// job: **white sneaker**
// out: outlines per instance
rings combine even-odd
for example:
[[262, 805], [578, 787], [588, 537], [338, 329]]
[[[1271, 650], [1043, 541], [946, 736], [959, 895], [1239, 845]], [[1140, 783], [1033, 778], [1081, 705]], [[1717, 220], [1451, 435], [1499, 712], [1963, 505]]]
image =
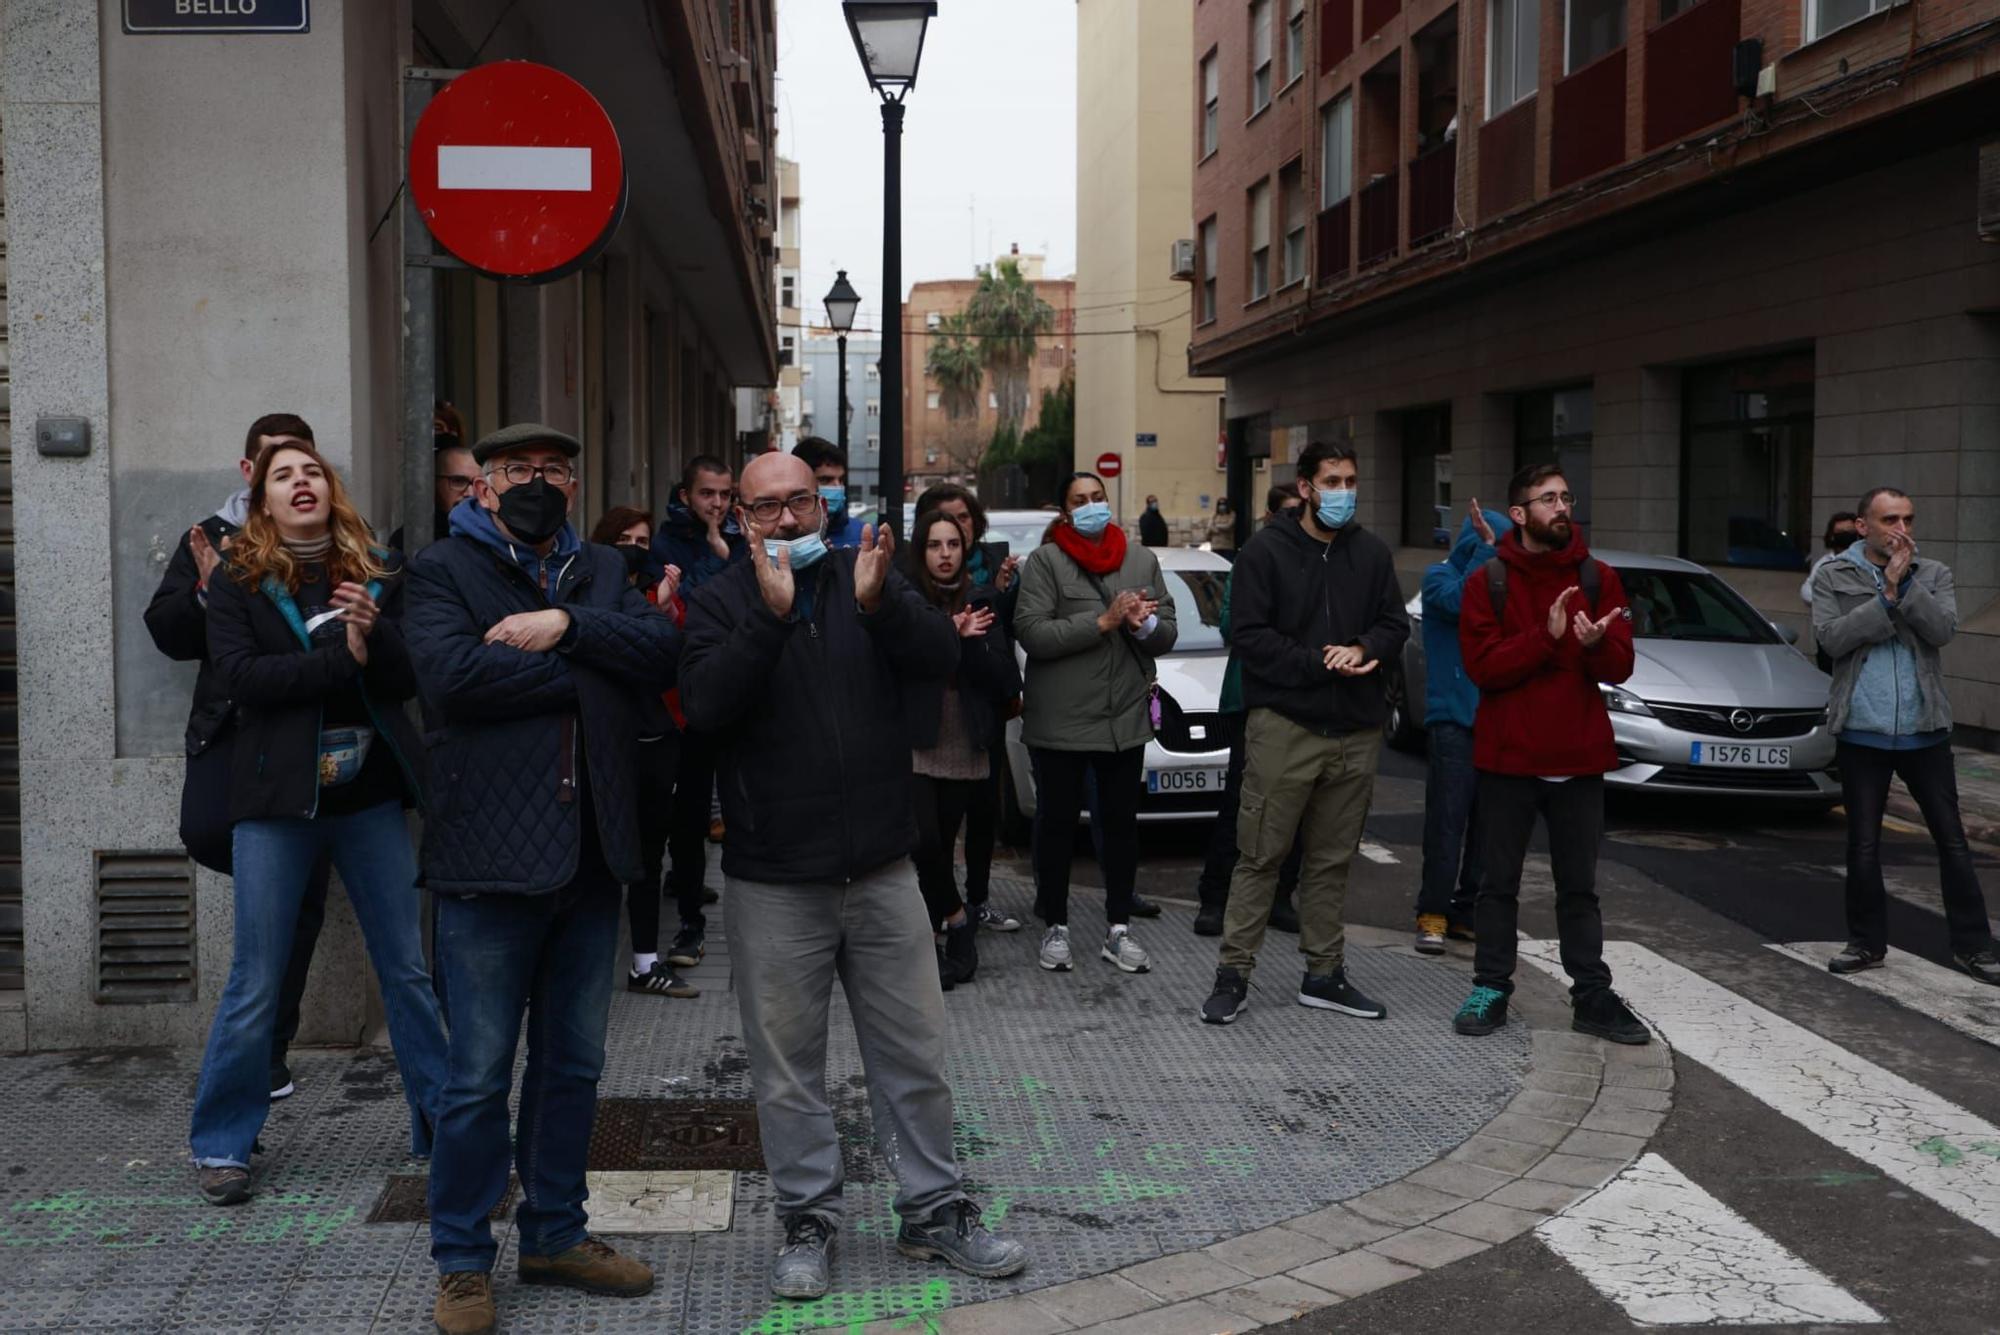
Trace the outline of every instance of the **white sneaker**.
[[1101, 950], [1101, 957], [1127, 973], [1140, 973], [1150, 971], [1150, 960], [1148, 954], [1132, 937], [1127, 926], [1112, 926]]
[[1069, 971], [1072, 967], [1072, 954], [1069, 939], [1069, 928], [1062, 925], [1052, 925], [1046, 931], [1039, 951], [1039, 964], [1044, 970], [1057, 971]]

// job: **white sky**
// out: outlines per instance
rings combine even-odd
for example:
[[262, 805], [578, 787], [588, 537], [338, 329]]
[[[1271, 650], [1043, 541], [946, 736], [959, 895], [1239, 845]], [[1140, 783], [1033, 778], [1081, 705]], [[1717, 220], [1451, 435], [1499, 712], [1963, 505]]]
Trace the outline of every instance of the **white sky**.
[[[1016, 241], [1024, 252], [1046, 251], [1050, 277], [1075, 271], [1076, 0], [943, 0], [929, 27], [916, 87], [908, 96], [903, 141], [903, 283], [964, 277]], [[823, 297], [842, 267], [864, 299], [855, 328], [878, 329], [881, 291], [883, 138], [878, 98], [867, 81], [837, 0], [778, 0], [778, 153], [800, 163], [802, 305], [809, 321], [824, 321]]]

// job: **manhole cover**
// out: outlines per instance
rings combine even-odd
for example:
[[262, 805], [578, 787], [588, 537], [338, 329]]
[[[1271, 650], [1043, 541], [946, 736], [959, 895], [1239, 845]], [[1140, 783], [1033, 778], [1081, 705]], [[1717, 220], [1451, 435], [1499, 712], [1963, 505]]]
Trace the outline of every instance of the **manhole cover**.
[[[388, 1178], [383, 1191], [365, 1223], [420, 1223], [429, 1220], [427, 1206], [428, 1176], [421, 1174], [392, 1174]], [[518, 1180], [510, 1175], [503, 1197], [487, 1218], [498, 1222], [504, 1220], [516, 1197]]]
[[751, 1100], [693, 1100], [600, 1099], [588, 1161], [593, 1170], [671, 1170], [728, 1169], [759, 1172], [764, 1168], [755, 1105]]

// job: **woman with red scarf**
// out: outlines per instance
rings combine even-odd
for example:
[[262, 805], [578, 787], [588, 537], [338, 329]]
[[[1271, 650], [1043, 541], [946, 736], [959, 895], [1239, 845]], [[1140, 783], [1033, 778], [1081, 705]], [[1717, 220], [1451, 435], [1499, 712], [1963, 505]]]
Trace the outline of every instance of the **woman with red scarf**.
[[1154, 660], [1171, 649], [1177, 636], [1174, 606], [1154, 554], [1112, 523], [1102, 480], [1080, 471], [1066, 481], [1061, 515], [1021, 571], [1014, 632], [1028, 659], [1024, 696], [1023, 740], [1032, 753], [1037, 799], [1034, 855], [1038, 913], [1046, 924], [1039, 961], [1045, 970], [1066, 971], [1072, 967], [1068, 912], [1071, 853], [1088, 775], [1094, 776], [1102, 832], [1101, 863], [1106, 886], [1108, 931], [1099, 955], [1126, 973], [1146, 972], [1150, 959], [1129, 932], [1136, 877], [1138, 805], [1145, 747], [1158, 727]]

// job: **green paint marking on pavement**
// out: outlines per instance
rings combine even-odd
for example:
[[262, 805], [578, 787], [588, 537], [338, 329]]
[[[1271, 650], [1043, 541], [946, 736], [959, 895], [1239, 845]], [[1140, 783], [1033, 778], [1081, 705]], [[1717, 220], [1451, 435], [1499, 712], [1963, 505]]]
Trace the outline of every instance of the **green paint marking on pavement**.
[[1117, 1144], [1116, 1138], [1105, 1138], [1099, 1142], [1094, 1151], [1094, 1156], [1100, 1159], [1108, 1157]]
[[107, 1248], [151, 1247], [172, 1241], [203, 1242], [228, 1235], [234, 1241], [256, 1244], [280, 1243], [297, 1234], [308, 1246], [321, 1246], [357, 1218], [355, 1206], [331, 1209], [312, 1191], [270, 1192], [257, 1195], [249, 1207], [222, 1219], [196, 1194], [116, 1194], [74, 1189], [10, 1205], [0, 1217], [0, 1247], [31, 1247], [90, 1241]]
[[1934, 1155], [1940, 1166], [1950, 1166], [1958, 1163], [1964, 1159], [1964, 1153], [1949, 1142], [1940, 1137], [1934, 1137], [1918, 1143], [1914, 1147], [1918, 1152]]
[[937, 1278], [919, 1282], [888, 1285], [869, 1290], [832, 1293], [808, 1303], [789, 1302], [769, 1308], [756, 1322], [745, 1327], [742, 1335], [795, 1335], [799, 1332], [842, 1328], [856, 1333], [872, 1322], [893, 1321], [898, 1329], [933, 1332], [939, 1328], [929, 1315], [950, 1308], [953, 1289], [949, 1279]]

